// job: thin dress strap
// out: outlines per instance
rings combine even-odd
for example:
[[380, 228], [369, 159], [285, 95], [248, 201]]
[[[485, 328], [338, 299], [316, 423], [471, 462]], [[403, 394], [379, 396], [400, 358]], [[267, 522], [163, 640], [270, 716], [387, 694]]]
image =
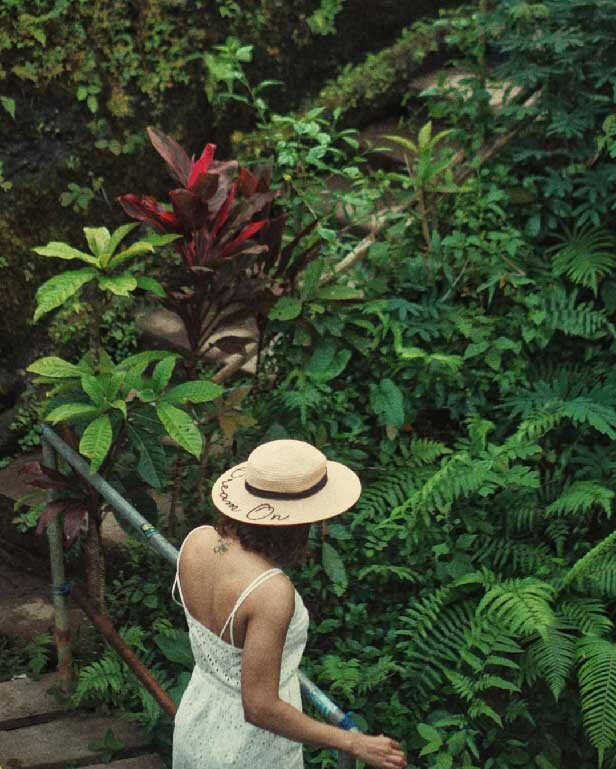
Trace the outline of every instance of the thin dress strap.
[[259, 575], [246, 587], [237, 600], [229, 616], [224, 624], [219, 636], [221, 639], [228, 625], [229, 627], [231, 644], [235, 646], [233, 634], [233, 622], [236, 612], [243, 601], [247, 598], [250, 593], [268, 579], [278, 573], [283, 573], [281, 569], [277, 568], [273, 568]]
[[[182, 543], [179, 551], [176, 563], [176, 572], [174, 581], [172, 586], [171, 593], [172, 600], [185, 609], [181, 586], [179, 579], [179, 565], [182, 551], [184, 546], [193, 533], [199, 529], [206, 528], [214, 528], [210, 525], [203, 525], [197, 527], [189, 532]], [[176, 599], [174, 594], [175, 592], [176, 584], [178, 588], [181, 602]]]

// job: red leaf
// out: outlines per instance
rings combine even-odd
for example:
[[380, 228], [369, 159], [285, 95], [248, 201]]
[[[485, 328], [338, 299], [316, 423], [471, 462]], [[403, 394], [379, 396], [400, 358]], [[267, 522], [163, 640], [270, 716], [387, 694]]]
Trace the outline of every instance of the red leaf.
[[241, 167], [239, 174], [239, 187], [241, 194], [247, 197], [251, 195], [255, 192], [258, 182], [258, 178], [251, 173], [247, 168]]
[[214, 221], [212, 228], [212, 237], [215, 238], [227, 219], [229, 214], [229, 209], [235, 197], [237, 189], [237, 184], [233, 183], [224, 204], [219, 211]]
[[216, 144], [207, 143], [200, 158], [192, 167], [188, 180], [187, 187], [191, 189], [201, 174], [205, 174], [210, 166], [216, 150]]
[[148, 127], [147, 132], [150, 140], [155, 149], [163, 158], [171, 174], [184, 188], [187, 184], [191, 168], [191, 161], [184, 149], [174, 140], [153, 127]]
[[191, 192], [198, 196], [202, 201], [206, 202], [212, 198], [217, 191], [219, 183], [219, 178], [217, 174], [211, 173], [201, 173], [191, 188]]
[[67, 500], [57, 500], [49, 503], [44, 510], [39, 519], [36, 530], [36, 534], [40, 535], [47, 526], [56, 519], [59, 514], [64, 510], [67, 505]]
[[189, 190], [183, 189], [178, 189], [169, 191], [169, 195], [177, 218], [182, 224], [183, 231], [191, 231], [197, 229], [203, 225], [207, 209], [198, 196]]
[[116, 198], [127, 215], [132, 218], [149, 224], [160, 232], [183, 232], [182, 224], [173, 212], [166, 211], [159, 206], [156, 199], [152, 196], [146, 196], [140, 197], [133, 194], [126, 194]]
[[244, 228], [237, 237], [224, 247], [221, 253], [221, 259], [236, 251], [241, 244], [250, 238], [260, 230], [268, 221], [264, 219], [253, 223]]
[[71, 480], [57, 471], [47, 467], [38, 462], [30, 462], [21, 466], [18, 471], [18, 475], [24, 478], [25, 483], [35, 487], [48, 489], [55, 488], [53, 489], [65, 488], [71, 485]]
[[67, 505], [64, 514], [64, 528], [65, 548], [70, 547], [79, 533], [82, 520], [87, 513], [87, 507], [84, 501], [75, 501]]
[[212, 161], [209, 172], [218, 176], [218, 188], [216, 192], [208, 202], [208, 206], [212, 215], [216, 213], [226, 200], [232, 183], [238, 169], [238, 165], [237, 161]]

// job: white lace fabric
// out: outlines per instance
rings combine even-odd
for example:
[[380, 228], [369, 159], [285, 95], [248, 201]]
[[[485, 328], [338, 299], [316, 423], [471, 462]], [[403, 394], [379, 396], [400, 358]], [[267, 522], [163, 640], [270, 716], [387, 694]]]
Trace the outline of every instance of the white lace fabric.
[[[192, 616], [184, 604], [178, 572], [173, 583], [172, 596], [177, 583], [186, 618], [195, 664], [190, 681], [181, 700], [175, 719], [173, 738], [173, 769], [303, 769], [302, 745], [249, 723], [245, 721], [241, 698], [241, 673], [242, 649], [224, 641], [222, 636], [229, 622], [231, 639], [233, 643], [233, 618], [241, 602], [255, 589], [262, 589], [268, 578], [282, 570], [272, 569], [258, 576], [241, 594], [219, 637]], [[301, 710], [301, 694], [297, 673], [306, 643], [309, 620], [307, 609], [296, 589], [295, 594], [295, 610], [288, 629], [282, 653], [279, 695], [281, 699]], [[181, 551], [191, 532], [182, 545], [178, 559], [178, 570]]]

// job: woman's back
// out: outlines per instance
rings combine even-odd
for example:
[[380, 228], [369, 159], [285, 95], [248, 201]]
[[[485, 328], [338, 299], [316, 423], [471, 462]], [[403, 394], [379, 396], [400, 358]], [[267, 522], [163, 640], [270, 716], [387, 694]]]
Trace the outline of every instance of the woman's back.
[[[186, 614], [195, 667], [176, 714], [173, 743], [173, 769], [212, 769], [227, 765], [238, 769], [273, 766], [283, 769], [299, 769], [303, 766], [301, 745], [245, 722], [241, 694], [241, 671], [242, 649], [251, 602], [263, 601], [263, 591], [289, 591], [288, 580], [279, 569], [273, 569], [259, 556], [242, 550], [236, 542], [224, 540], [218, 545], [218, 537], [212, 527], [200, 527], [189, 534], [180, 550], [176, 579]], [[297, 673], [307, 638], [308, 614], [298, 593], [294, 590], [295, 604], [282, 652], [279, 697], [301, 710], [301, 698]]]
[[[218, 636], [229, 617], [237, 600], [249, 584], [263, 574], [273, 571], [272, 565], [259, 554], [244, 550], [237, 541], [221, 538], [213, 526], [201, 526], [191, 531], [183, 543], [178, 561], [178, 581], [180, 585], [185, 608], [194, 618]], [[251, 607], [251, 602], [248, 595], [237, 610], [232, 627], [236, 647], [243, 647], [246, 628], [246, 619]], [[267, 588], [269, 595], [274, 594], [282, 600], [291, 586], [290, 582], [280, 569], [276, 569], [277, 578], [270, 581]], [[230, 643], [231, 622], [221, 637]], [[258, 601], [259, 597], [255, 594], [251, 601]]]

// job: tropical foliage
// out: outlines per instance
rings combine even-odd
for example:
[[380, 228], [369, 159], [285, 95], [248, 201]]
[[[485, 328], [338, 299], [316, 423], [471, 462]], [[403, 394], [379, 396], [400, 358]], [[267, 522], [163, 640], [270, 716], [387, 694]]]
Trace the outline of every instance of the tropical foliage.
[[[34, 363], [59, 366], [53, 382], [70, 400], [47, 407], [48, 420], [68, 419], [91, 461], [98, 461], [85, 432], [99, 419], [125, 433], [130, 452], [107, 466], [130, 467], [151, 487], [158, 464], [132, 435], [145, 412], [153, 444], [164, 430], [186, 449], [167, 414], [198, 403], [180, 419], [203, 432], [205, 448], [198, 463], [187, 454], [161, 482], [186, 512], [186, 529], [213, 517], [203, 485], [261, 441], [286, 436], [307, 440], [360, 472], [365, 490], [355, 510], [310, 532], [310, 559], [292, 574], [312, 614], [305, 670], [368, 730], [390, 734], [406, 743], [410, 765], [422, 769], [508, 769], [513, 766], [553, 769], [616, 765], [616, 637], [613, 620], [616, 592], [614, 513], [616, 454], [616, 376], [613, 365], [616, 334], [614, 117], [616, 10], [608, 0], [548, 0], [538, 3], [501, 0], [460, 11], [434, 23], [453, 62], [468, 73], [461, 84], [442, 82], [407, 99], [415, 111], [395, 135], [407, 158], [395, 168], [370, 168], [352, 134], [338, 134], [342, 113], [304, 117], [275, 115], [254, 86], [240, 95], [254, 105], [261, 136], [274, 137], [271, 175], [253, 166], [249, 141], [237, 165], [216, 164], [211, 146], [195, 161], [158, 130], [149, 136], [181, 186], [170, 193], [172, 210], [148, 197], [123, 196], [124, 210], [163, 232], [181, 235], [154, 263], [167, 307], [179, 310], [180, 295], [196, 308], [198, 291], [212, 303], [222, 287], [258, 317], [262, 351], [255, 379], [220, 394], [211, 381], [170, 382], [183, 374], [170, 354], [119, 361]], [[180, 612], [161, 598], [172, 580], [143, 547], [130, 543], [122, 565], [108, 582], [109, 613], [179, 699], [192, 664]], [[112, 652], [83, 669], [77, 688], [78, 700], [121, 705], [169, 745], [171, 724], [143, 694]], [[324, 176], [337, 168], [348, 185], [338, 194], [350, 223], [326, 205], [316, 210]], [[334, 766], [334, 758], [324, 751], [307, 753], [309, 766]], [[201, 309], [190, 321], [198, 348], [206, 338]], [[40, 485], [67, 482], [62, 477], [34, 468]], [[338, 4], [322, 4], [319, 24], [325, 30]], [[282, 260], [306, 236], [299, 262]], [[204, 388], [214, 399], [201, 406], [193, 388]], [[232, 86], [251, 83], [239, 69]], [[281, 278], [293, 264], [302, 264], [295, 274]]]

